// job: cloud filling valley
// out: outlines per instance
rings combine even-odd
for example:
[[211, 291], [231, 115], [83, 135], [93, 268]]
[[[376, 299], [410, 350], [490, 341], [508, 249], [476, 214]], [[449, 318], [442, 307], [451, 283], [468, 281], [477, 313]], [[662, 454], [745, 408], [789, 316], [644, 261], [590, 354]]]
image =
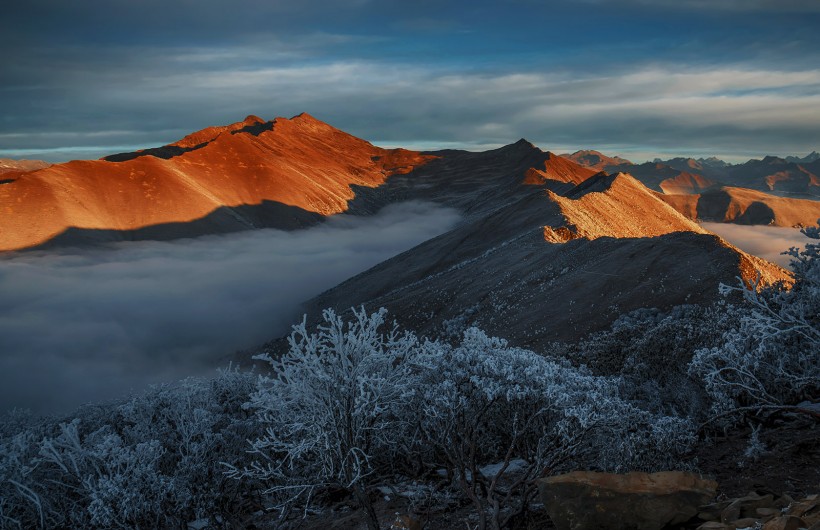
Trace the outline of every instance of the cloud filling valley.
[[112, 248], [18, 253], [0, 257], [0, 411], [19, 406], [38, 412], [62, 412], [85, 402], [112, 398], [145, 388], [146, 384], [211, 373], [228, 362], [224, 359], [237, 350], [251, 348], [287, 332], [300, 315], [300, 303], [360, 272], [453, 227], [460, 218], [458, 211], [429, 203], [411, 202], [388, 206], [373, 217], [335, 216], [315, 228], [292, 232], [265, 230], [166, 242], [121, 243]]

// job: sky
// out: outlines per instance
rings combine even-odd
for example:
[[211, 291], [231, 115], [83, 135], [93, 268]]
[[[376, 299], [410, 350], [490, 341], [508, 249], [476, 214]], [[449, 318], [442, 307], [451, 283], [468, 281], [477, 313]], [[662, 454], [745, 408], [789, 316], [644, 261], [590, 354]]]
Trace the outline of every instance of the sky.
[[301, 316], [300, 303], [396, 254], [450, 229], [461, 219], [458, 211], [429, 203], [409, 202], [387, 206], [373, 217], [335, 215], [319, 226], [296, 232], [262, 230], [165, 242], [129, 242], [98, 250], [67, 249], [0, 255], [0, 413], [13, 408], [26, 408], [39, 413], [64, 413], [83, 403], [105, 400], [141, 390], [148, 384], [181, 379], [193, 375], [214, 375], [217, 368], [225, 368], [233, 351], [255, 348], [272, 338], [285, 335]]
[[640, 161], [658, 156], [718, 156], [733, 162], [768, 154], [801, 156], [820, 147], [820, 3], [816, 0], [475, 0], [464, 2], [440, 0], [82, 0], [29, 0], [4, 6], [0, 26], [0, 156], [61, 161], [166, 144], [204, 127], [241, 121], [249, 113], [268, 119], [305, 112], [378, 145], [428, 149], [450, 148], [483, 149], [511, 143], [523, 137], [542, 148], [557, 151], [594, 148]]

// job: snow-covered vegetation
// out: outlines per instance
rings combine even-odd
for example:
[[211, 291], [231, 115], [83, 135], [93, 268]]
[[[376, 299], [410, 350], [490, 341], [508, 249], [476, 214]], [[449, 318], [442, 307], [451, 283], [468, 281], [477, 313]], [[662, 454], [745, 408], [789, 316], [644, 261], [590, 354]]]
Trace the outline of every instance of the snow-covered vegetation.
[[255, 379], [251, 374], [227, 369], [211, 380], [187, 380], [174, 385], [161, 386], [124, 402], [82, 408], [71, 418], [32, 418], [20, 413], [12, 413], [3, 419], [0, 440], [0, 528], [179, 528], [188, 522], [204, 519], [229, 524], [248, 511], [249, 493], [255, 485], [228, 479], [221, 462], [245, 458], [245, 440], [256, 432], [255, 420], [241, 407], [254, 389]]
[[[260, 377], [258, 391], [251, 396], [250, 408], [255, 411], [265, 432], [252, 443], [253, 464], [232, 470], [233, 476], [268, 482], [275, 508], [284, 518], [328, 487], [351, 489], [375, 529], [379, 523], [365, 490], [389, 482], [396, 474], [420, 476], [441, 468], [451, 480], [452, 487], [475, 505], [480, 527], [500, 527], [526, 509], [535, 493], [535, 480], [545, 474], [580, 468], [620, 470], [639, 468], [655, 469], [673, 467], [692, 442], [690, 423], [684, 418], [655, 415], [619, 397], [619, 378], [592, 375], [588, 370], [509, 345], [470, 327], [456, 345], [420, 339], [393, 326], [384, 331], [385, 310], [369, 315], [360, 308], [348, 325], [332, 311], [324, 311], [324, 323], [311, 334], [303, 323], [296, 327], [289, 340], [290, 351], [280, 359], [270, 359], [272, 375]], [[515, 461], [515, 478], [508, 480], [503, 476]]]
[[[713, 400], [713, 413], [727, 420], [737, 419], [737, 412], [748, 413], [794, 407], [799, 411], [803, 402], [805, 410], [812, 411], [815, 405], [810, 402], [820, 397], [820, 243], [810, 243], [802, 250], [791, 248], [787, 254], [791, 255], [794, 284], [791, 288], [781, 285], [762, 287], [758, 285], [722, 286], [724, 293], [741, 292], [746, 303], [734, 309], [738, 312], [737, 324], [727, 331], [715, 346], [700, 349], [696, 352], [689, 368], [690, 373], [703, 379], [707, 391]], [[820, 227], [810, 227], [802, 230], [804, 234], [813, 239], [820, 239]]]

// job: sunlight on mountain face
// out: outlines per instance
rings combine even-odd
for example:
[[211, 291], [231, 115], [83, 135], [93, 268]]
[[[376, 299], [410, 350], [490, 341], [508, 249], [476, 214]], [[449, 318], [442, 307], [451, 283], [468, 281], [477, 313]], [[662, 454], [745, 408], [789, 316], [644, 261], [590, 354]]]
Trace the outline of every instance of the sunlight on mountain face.
[[[18, 174], [0, 189], [0, 200], [4, 215], [0, 217], [0, 251], [37, 247], [74, 229], [128, 231], [150, 228], [161, 231], [169, 224], [199, 222], [211, 226], [223, 226], [225, 232], [261, 227], [292, 228], [281, 224], [283, 217], [339, 214], [347, 210], [349, 202], [355, 195], [351, 185], [369, 187], [381, 185], [391, 175], [407, 173], [435, 157], [401, 149], [384, 150], [332, 127], [304, 113], [290, 119], [278, 118], [267, 123], [253, 115], [232, 125], [211, 127], [195, 132], [172, 144], [140, 152], [114, 154], [99, 160], [74, 161], [35, 171]], [[273, 206], [279, 206], [278, 215], [264, 214]], [[212, 231], [204, 230], [190, 235], [201, 235]]]
[[803, 235], [798, 228], [792, 228], [765, 226], [751, 226], [722, 223], [705, 222], [701, 225], [708, 230], [714, 232], [742, 250], [787, 268], [792, 257], [782, 254], [791, 247], [802, 248], [811, 240]]
[[139, 390], [148, 383], [208, 372], [224, 364], [224, 357], [237, 349], [250, 348], [286, 331], [300, 317], [299, 303], [386, 259], [451, 228], [460, 218], [455, 210], [427, 203], [413, 202], [389, 206], [373, 217], [335, 216], [322, 225], [304, 231], [286, 232], [265, 230], [166, 242], [121, 243], [112, 250], [70, 250], [28, 253], [0, 259], [0, 373], [0, 408], [27, 407], [40, 411], [67, 410], [83, 402], [121, 395], [130, 389]]

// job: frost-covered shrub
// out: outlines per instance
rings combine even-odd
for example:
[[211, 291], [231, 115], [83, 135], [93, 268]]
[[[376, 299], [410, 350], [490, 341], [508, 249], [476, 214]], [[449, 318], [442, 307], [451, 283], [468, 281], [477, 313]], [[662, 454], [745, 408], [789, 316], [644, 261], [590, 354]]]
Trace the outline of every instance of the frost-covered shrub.
[[[801, 251], [793, 247], [788, 253], [794, 258], [791, 264], [794, 275], [794, 285], [790, 288], [780, 284], [761, 288], [758, 284], [736, 287], [720, 286], [723, 293], [741, 291], [746, 303], [739, 308], [740, 316], [738, 325], [726, 332], [717, 346], [698, 350], [689, 367], [690, 373], [701, 378], [713, 400], [713, 412], [718, 415], [737, 410], [751, 410], [767, 407], [773, 408], [794, 405], [806, 400], [816, 400], [820, 392], [820, 244], [810, 243]], [[802, 230], [805, 234], [814, 239], [820, 239], [820, 230], [815, 227]]]
[[[40, 437], [31, 429], [23, 428], [19, 432], [5, 436], [0, 440], [0, 528], [23, 528], [28, 527], [35, 528], [45, 526], [45, 515], [41, 500], [38, 494], [30, 489], [31, 476], [35, 470], [34, 460], [37, 454], [37, 443]], [[19, 419], [16, 411], [13, 418], [9, 418], [9, 423]]]
[[251, 483], [240, 484], [225, 477], [222, 461], [236, 463], [245, 457], [245, 440], [257, 434], [248, 413], [240, 407], [253, 391], [255, 376], [228, 369], [212, 380], [190, 379], [175, 385], [163, 385], [124, 402], [84, 407], [67, 419], [42, 418], [23, 421], [12, 418], [16, 433], [8, 425], [0, 443], [0, 528], [154, 528], [183, 527], [192, 520], [229, 521], [243, 508], [242, 499], [255, 486]]
[[419, 342], [412, 333], [400, 333], [396, 325], [384, 332], [385, 308], [369, 316], [363, 308], [353, 312], [353, 320], [347, 324], [331, 310], [323, 311], [324, 324], [318, 326], [316, 334], [308, 332], [304, 321], [295, 328], [289, 339], [289, 351], [278, 360], [265, 355], [258, 357], [271, 363], [271, 376], [260, 376], [257, 392], [253, 394], [249, 406], [256, 411], [266, 433], [252, 443], [252, 452], [260, 458], [249, 468], [234, 471], [235, 476], [253, 477], [273, 482], [267, 491], [275, 495], [283, 516], [287, 515], [288, 508], [298, 502], [305, 502], [320, 488], [337, 487], [352, 490], [361, 506], [366, 510], [371, 527], [377, 527], [378, 522], [365, 489], [380, 466], [388, 466], [398, 451], [412, 441], [403, 409], [417, 386], [412, 371], [412, 362], [419, 349]]
[[169, 522], [164, 516], [172, 506], [163, 506], [163, 502], [170, 496], [174, 485], [169, 477], [157, 472], [165, 451], [159, 441], [152, 440], [129, 445], [107, 425], [83, 437], [79, 428], [80, 420], [60, 424], [60, 434], [53, 438], [47, 438], [41, 443], [38, 467], [59, 479], [51, 481], [47, 492], [54, 509], [60, 509], [72, 526], [98, 528], [158, 527]]
[[[416, 404], [424, 444], [435, 452], [427, 457], [447, 467], [465, 495], [473, 502], [479, 514], [479, 527], [501, 527], [525, 508], [536, 492], [534, 479], [545, 474], [580, 468], [615, 470], [671, 466], [691, 442], [691, 425], [683, 420], [659, 417], [636, 408], [619, 397], [618, 378], [595, 376], [566, 362], [551, 360], [528, 350], [511, 347], [502, 339], [488, 337], [475, 327], [464, 332], [463, 342], [454, 347], [438, 344], [418, 357], [417, 362], [425, 366]], [[503, 481], [503, 475], [514, 461], [516, 465], [515, 480]]]
[[640, 309], [621, 316], [607, 330], [595, 333], [575, 344], [556, 344], [548, 351], [554, 356], [570, 357], [576, 364], [588, 365], [596, 375], [622, 375], [622, 397], [638, 403], [642, 407], [658, 413], [695, 417], [702, 416], [708, 408], [708, 399], [699, 380], [688, 373], [688, 366], [696, 350], [715, 344], [736, 321], [736, 313], [730, 305], [721, 304], [707, 307], [692, 305], [677, 306], [667, 311], [652, 309]]
[[266, 480], [284, 518], [292, 507], [303, 506], [318, 489], [335, 487], [350, 490], [368, 514], [372, 528], [378, 524], [367, 494], [367, 487], [385, 481], [399, 469], [445, 468], [459, 491], [476, 506], [480, 527], [501, 526], [523, 510], [535, 494], [535, 478], [577, 467], [614, 470], [672, 466], [691, 441], [691, 424], [681, 419], [659, 416], [636, 407], [620, 397], [620, 378], [597, 376], [566, 361], [551, 360], [528, 350], [510, 347], [504, 340], [487, 336], [476, 328], [468, 328], [457, 345], [418, 339], [411, 333], [400, 333], [395, 326], [383, 332], [385, 309], [368, 316], [362, 308], [348, 325], [332, 311], [324, 311], [324, 323], [309, 333], [304, 322], [294, 328], [288, 353], [280, 359], [265, 357], [273, 367], [270, 376], [260, 376], [258, 389], [249, 404], [265, 427], [265, 435], [254, 441], [251, 450], [258, 459], [250, 468], [234, 470], [234, 476]]

